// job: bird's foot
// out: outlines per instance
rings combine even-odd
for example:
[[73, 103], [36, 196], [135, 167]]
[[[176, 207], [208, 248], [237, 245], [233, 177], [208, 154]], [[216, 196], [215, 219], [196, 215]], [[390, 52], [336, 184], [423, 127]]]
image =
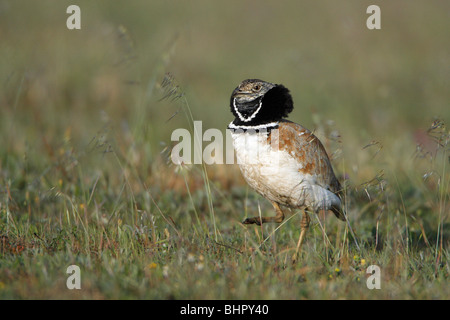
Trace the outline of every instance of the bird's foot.
[[253, 217], [245, 219], [242, 223], [245, 224], [257, 224], [259, 226], [261, 225], [261, 221], [260, 217]]

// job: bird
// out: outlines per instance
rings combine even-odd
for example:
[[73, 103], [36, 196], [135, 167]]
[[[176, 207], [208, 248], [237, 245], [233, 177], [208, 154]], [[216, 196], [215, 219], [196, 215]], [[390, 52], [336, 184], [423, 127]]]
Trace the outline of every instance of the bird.
[[285, 217], [282, 207], [304, 210], [300, 224], [301, 229], [296, 249], [291, 261], [295, 262], [303, 244], [311, 220], [308, 213], [317, 213], [321, 211], [331, 211], [338, 219], [345, 221], [346, 217], [343, 211], [343, 189], [333, 170], [329, 157], [322, 143], [311, 131], [301, 125], [286, 119], [293, 108], [293, 100], [289, 90], [283, 84], [276, 84], [257, 79], [245, 79], [232, 92], [230, 102], [230, 109], [235, 118], [227, 127], [231, 132], [234, 150], [240, 170], [248, 185], [265, 198], [271, 202], [275, 211], [275, 216], [263, 217], [256, 216], [245, 219], [242, 223], [246, 224], [281, 223]]

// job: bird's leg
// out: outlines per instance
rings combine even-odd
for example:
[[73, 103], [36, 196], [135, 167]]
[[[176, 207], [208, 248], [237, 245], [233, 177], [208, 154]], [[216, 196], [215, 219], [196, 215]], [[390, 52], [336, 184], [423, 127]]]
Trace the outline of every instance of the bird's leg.
[[300, 225], [301, 229], [301, 230], [299, 238], [297, 245], [296, 251], [292, 259], [292, 262], [295, 263], [297, 259], [298, 255], [299, 252], [301, 248], [307, 231], [309, 227], [310, 221], [311, 220], [305, 208]]
[[272, 204], [276, 212], [276, 215], [272, 217], [260, 217], [258, 216], [245, 219], [242, 223], [245, 224], [255, 224], [260, 225], [263, 223], [271, 222], [280, 223], [284, 220], [284, 214], [280, 207], [278, 203], [272, 201]]

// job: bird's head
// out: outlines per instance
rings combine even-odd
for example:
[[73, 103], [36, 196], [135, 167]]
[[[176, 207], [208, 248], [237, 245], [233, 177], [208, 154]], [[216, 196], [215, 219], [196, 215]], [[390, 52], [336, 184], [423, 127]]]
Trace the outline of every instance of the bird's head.
[[293, 101], [288, 89], [282, 85], [271, 83], [257, 79], [248, 79], [241, 82], [234, 90], [231, 96], [230, 106], [232, 112], [236, 118], [234, 122], [237, 125], [245, 125], [249, 126], [262, 124], [280, 120], [288, 115], [293, 110]]

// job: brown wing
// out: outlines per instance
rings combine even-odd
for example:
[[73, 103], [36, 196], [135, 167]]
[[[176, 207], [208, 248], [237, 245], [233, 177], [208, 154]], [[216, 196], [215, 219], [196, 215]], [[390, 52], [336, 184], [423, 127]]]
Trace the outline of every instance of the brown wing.
[[[300, 125], [283, 119], [279, 124], [279, 129], [278, 133], [279, 137], [278, 146], [280, 150], [284, 150], [291, 154], [301, 165], [299, 169], [302, 173], [309, 174], [315, 178], [317, 184], [323, 188], [328, 190], [336, 194], [342, 199], [342, 188], [334, 173], [331, 163], [325, 149], [320, 141], [315, 135], [305, 128]], [[332, 210], [339, 219], [345, 220], [344, 215], [340, 212], [340, 208], [333, 208]], [[276, 138], [272, 133], [271, 138], [277, 143]]]

